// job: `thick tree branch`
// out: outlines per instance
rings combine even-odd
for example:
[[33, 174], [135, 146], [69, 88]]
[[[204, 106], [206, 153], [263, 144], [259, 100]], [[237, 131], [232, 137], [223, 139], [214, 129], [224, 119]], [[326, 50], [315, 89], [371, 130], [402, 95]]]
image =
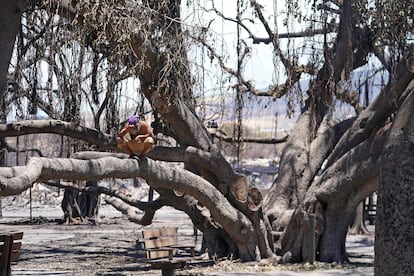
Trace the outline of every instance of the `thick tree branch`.
[[71, 158], [86, 160], [102, 158], [107, 157], [114, 157], [118, 158], [123, 159], [129, 158], [129, 155], [125, 153], [117, 153], [107, 152], [89, 151], [84, 151], [80, 152], [72, 153]]
[[178, 168], [171, 170], [170, 166], [165, 166], [149, 159], [142, 160], [140, 163], [134, 159], [122, 159], [111, 157], [107, 157], [91, 160], [65, 159], [57, 158], [53, 159], [33, 157], [28, 160], [27, 165], [22, 167], [0, 168], [0, 195], [4, 196], [15, 194], [19, 194], [30, 187], [36, 181], [45, 181], [53, 179], [84, 180], [98, 180], [108, 178], [126, 178], [141, 177], [145, 179], [156, 189], [173, 189], [177, 191], [191, 195], [197, 199], [201, 204], [209, 209], [214, 220], [222, 225], [226, 232], [231, 233], [234, 239], [241, 244], [245, 244], [247, 239], [251, 239], [253, 229], [251, 223], [241, 212], [237, 211], [217, 189], [208, 182], [196, 175], [188, 171]]
[[81, 126], [75, 123], [70, 123], [58, 120], [29, 120], [25, 121], [21, 121], [7, 124], [0, 124], [0, 137], [12, 137], [29, 134], [38, 133], [47, 133], [62, 134], [74, 138], [80, 139], [95, 145], [100, 149], [105, 150], [116, 150], [115, 138], [109, 135], [106, 135], [97, 130]]
[[[389, 130], [390, 125], [388, 125], [348, 152], [328, 168], [320, 177], [315, 185], [317, 192], [316, 197], [320, 200], [330, 205], [330, 208], [343, 208], [343, 203], [342, 198], [347, 198], [357, 204], [368, 195], [376, 190], [378, 184], [377, 181], [371, 181], [378, 178], [382, 162], [382, 153]], [[368, 183], [375, 184], [368, 189], [364, 189], [365, 195], [359, 192]]]
[[398, 64], [394, 81], [390, 82], [381, 92], [377, 97], [366, 109], [362, 111], [354, 122], [352, 126], [344, 135], [333, 150], [328, 159], [328, 166], [349, 150], [361, 142], [383, 125], [389, 117], [398, 107], [398, 98], [407, 91], [414, 89], [414, 55], [410, 55], [408, 58], [403, 60]]
[[141, 201], [137, 199], [133, 198], [131, 194], [123, 190], [111, 189], [101, 186], [79, 186], [74, 183], [70, 182], [53, 182], [49, 181], [45, 184], [61, 188], [69, 188], [78, 190], [80, 192], [85, 192], [95, 194], [103, 194], [108, 196], [117, 198], [117, 199], [121, 200], [128, 205], [139, 209], [143, 211], [155, 211], [169, 204], [166, 203], [168, 202], [165, 198], [161, 197], [154, 201], [146, 202]]
[[142, 214], [140, 214], [136, 213], [136, 209], [134, 208], [130, 205], [117, 198], [111, 197], [107, 196], [109, 197], [104, 197], [105, 201], [113, 206], [119, 211], [124, 214], [127, 215], [128, 220], [135, 223], [142, 225], [149, 225], [151, 224], [154, 217], [155, 213], [156, 210], [150, 210], [146, 211]]
[[[246, 143], [269, 144], [274, 144], [285, 143], [289, 137], [288, 133], [284, 137], [280, 138], [264, 138], [246, 137], [242, 137], [241, 141], [239, 142]], [[239, 141], [233, 137], [231, 137], [223, 135], [217, 133], [215, 134], [211, 134], [212, 136], [213, 137], [221, 141], [231, 143], [235, 143]]]
[[334, 56], [332, 61], [333, 71], [335, 83], [338, 83], [339, 81], [349, 79], [349, 76], [353, 68], [353, 47], [352, 43], [353, 39], [353, 26], [354, 20], [352, 16], [353, 15], [352, 2], [351, 0], [344, 0], [342, 6], [340, 21], [336, 43], [334, 50]]
[[5, 145], [8, 152], [17, 152], [21, 153], [28, 152], [34, 152], [38, 154], [40, 158], [41, 157], [45, 157], [44, 156], [40, 150], [36, 148], [28, 148], [20, 150], [16, 148], [11, 146], [7, 143]]

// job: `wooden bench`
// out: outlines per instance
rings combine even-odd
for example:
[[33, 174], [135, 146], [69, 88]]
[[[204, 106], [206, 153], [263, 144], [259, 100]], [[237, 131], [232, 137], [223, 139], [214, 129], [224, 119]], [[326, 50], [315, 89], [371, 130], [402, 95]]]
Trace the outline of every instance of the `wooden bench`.
[[178, 231], [178, 227], [166, 227], [162, 228], [152, 228], [143, 230], [142, 233], [143, 241], [142, 241], [146, 256], [153, 269], [162, 269], [162, 276], [168, 276], [175, 275], [175, 270], [184, 267], [188, 259], [184, 258], [174, 258], [174, 256], [178, 250], [183, 250], [189, 253], [191, 257], [195, 257], [195, 245], [179, 245], [177, 233]]
[[16, 264], [18, 260], [20, 255], [21, 241], [23, 237], [23, 232], [12, 231], [14, 232], [8, 232], [0, 233], [0, 275], [7, 275], [7, 276], [11, 275], [11, 265]]

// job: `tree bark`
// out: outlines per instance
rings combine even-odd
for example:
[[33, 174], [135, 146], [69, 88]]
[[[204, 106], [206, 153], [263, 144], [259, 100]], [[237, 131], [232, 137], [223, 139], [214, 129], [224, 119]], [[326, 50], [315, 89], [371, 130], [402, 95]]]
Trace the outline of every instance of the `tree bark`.
[[12, 2], [5, 0], [1, 0], [0, 4], [2, 8], [0, 12], [0, 45], [2, 45], [2, 49], [0, 53], [0, 99], [3, 103], [5, 88], [6, 90], [7, 82], [8, 70], [14, 47], [14, 43], [20, 26], [20, 22], [25, 6], [26, 1], [22, 0], [17, 0]]
[[357, 207], [355, 210], [355, 213], [353, 217], [353, 221], [348, 232], [348, 234], [354, 235], [359, 234], [365, 234], [363, 235], [369, 234], [369, 232], [365, 225], [364, 216], [364, 205], [362, 201]]
[[347, 232], [352, 218], [355, 207], [353, 206], [345, 206], [348, 208], [342, 209], [332, 209], [328, 207], [324, 212], [324, 229], [323, 233], [320, 233], [320, 237], [319, 241], [318, 248], [319, 253], [317, 257], [319, 261], [326, 262], [338, 262], [343, 263], [348, 261], [348, 257], [346, 251], [345, 245]]
[[379, 186], [375, 238], [375, 275], [410, 275], [414, 270], [414, 263], [412, 260], [414, 252], [413, 226], [414, 224], [414, 206], [412, 203], [412, 196], [414, 193], [414, 176], [412, 172], [414, 165], [414, 121], [412, 117], [414, 113], [414, 93], [412, 89], [408, 97], [400, 108], [394, 122], [386, 145], [384, 149], [383, 164]]
[[[90, 223], [94, 224], [97, 219], [100, 200], [100, 196], [96, 194], [81, 192], [75, 189], [69, 188], [65, 190], [64, 197], [62, 201], [61, 205], [64, 215], [64, 223], [68, 224], [75, 223]], [[86, 183], [86, 188], [92, 188], [97, 185], [97, 181], [90, 181]]]
[[[409, 58], [400, 62], [397, 68], [397, 80], [401, 78], [401, 82], [395, 81], [384, 89], [377, 100], [372, 103], [353, 123], [349, 131], [336, 143], [335, 139], [329, 140], [336, 146], [329, 156], [325, 166], [321, 166], [321, 171], [311, 180], [304, 199], [297, 208], [290, 219], [291, 212], [286, 212], [286, 219], [281, 212], [292, 203], [288, 195], [293, 192], [297, 193], [298, 180], [290, 181], [294, 184], [289, 184], [289, 179], [300, 177], [306, 179], [305, 169], [300, 162], [288, 162], [296, 172], [286, 176], [287, 180], [279, 187], [272, 187], [280, 192], [279, 201], [275, 201], [270, 205], [266, 205], [266, 212], [272, 220], [273, 213], [280, 216], [275, 220], [274, 228], [278, 226], [280, 218], [289, 223], [282, 238], [281, 245], [283, 255], [290, 250], [293, 261], [302, 261], [303, 236], [307, 228], [306, 218], [319, 206], [324, 206], [325, 210], [330, 210], [328, 217], [324, 210], [319, 212], [321, 226], [316, 219], [316, 226], [321, 232], [317, 234], [320, 260], [331, 261], [338, 257], [337, 261], [346, 261], [346, 251], [341, 245], [345, 243], [346, 232], [348, 228], [351, 213], [350, 208], [355, 208], [362, 200], [376, 189], [379, 170], [382, 165], [381, 158], [383, 147], [387, 133], [388, 125], [379, 130], [380, 125], [385, 124], [386, 119], [396, 107], [391, 107], [389, 103], [384, 104], [394, 92], [402, 98], [404, 98], [413, 85], [409, 84], [413, 77], [413, 59], [411, 55]], [[295, 158], [305, 155], [301, 152], [307, 148], [299, 146], [305, 142], [300, 141], [297, 146], [293, 147], [291, 155]], [[328, 224], [333, 222], [338, 226], [335, 231], [331, 230], [325, 232]], [[329, 243], [324, 241], [339, 239], [335, 250]], [[346, 223], [335, 222], [341, 212]], [[300, 150], [295, 153], [295, 148]], [[394, 103], [398, 104], [397, 98]], [[325, 147], [330, 146], [327, 142]], [[284, 180], [278, 178], [277, 181]], [[296, 135], [292, 134], [291, 138]]]
[[162, 189], [175, 190], [190, 195], [198, 200], [200, 204], [210, 210], [211, 218], [221, 226], [225, 232], [229, 234], [237, 249], [234, 254], [242, 260], [255, 260], [257, 243], [252, 223], [244, 214], [233, 207], [223, 194], [207, 181], [188, 171], [177, 168], [172, 171], [170, 167], [158, 163], [150, 159], [145, 159], [139, 162], [133, 159], [120, 159], [111, 157], [89, 160], [67, 159], [54, 159], [31, 157], [26, 166], [18, 167], [0, 168], [0, 195], [18, 194], [27, 189], [36, 181], [43, 182], [52, 179], [64, 178], [74, 180], [98, 180], [108, 178], [127, 178], [142, 177], [155, 189]]
[[102, 150], [117, 150], [114, 135], [107, 135], [95, 129], [82, 126], [77, 123], [66, 122], [61, 120], [24, 120], [7, 124], [0, 124], [0, 137], [14, 137], [22, 135], [37, 133], [49, 133], [62, 134], [69, 137], [83, 140], [95, 145]]
[[385, 124], [391, 113], [397, 109], [399, 105], [398, 100], [404, 93], [414, 77], [414, 54], [411, 53], [408, 57], [403, 59], [397, 66], [396, 72], [394, 76], [395, 80], [382, 89], [381, 93], [377, 97], [367, 108], [362, 111], [347, 132], [341, 138], [330, 155], [327, 163], [327, 167], [349, 150], [365, 139], [374, 132], [381, 126]]
[[303, 261], [303, 245], [304, 237], [308, 226], [307, 219], [310, 214], [315, 214], [316, 237], [317, 251], [320, 253], [316, 255], [318, 260], [330, 262], [334, 261], [343, 262], [347, 260], [347, 257], [344, 245], [347, 231], [355, 208], [364, 198], [377, 189], [376, 185], [380, 167], [382, 163], [380, 158], [387, 133], [388, 132], [384, 131], [362, 143], [340, 159], [322, 173], [314, 182], [307, 192], [306, 197], [295, 211], [286, 229], [281, 241], [281, 251], [283, 255], [290, 251], [292, 261], [297, 262]]
[[[0, 44], [2, 48], [0, 52], [0, 123], [5, 123], [7, 115], [6, 113], [5, 98], [5, 93], [7, 86], [8, 71], [13, 51], [16, 38], [20, 25], [21, 17], [23, 13], [25, 4], [24, 0], [9, 1], [5, 0], [1, 0], [0, 4], [2, 8], [0, 11]], [[0, 145], [0, 166], [5, 166], [5, 154], [7, 146], [4, 138], [1, 138]], [[0, 196], [0, 218], [2, 215], [1, 197]]]

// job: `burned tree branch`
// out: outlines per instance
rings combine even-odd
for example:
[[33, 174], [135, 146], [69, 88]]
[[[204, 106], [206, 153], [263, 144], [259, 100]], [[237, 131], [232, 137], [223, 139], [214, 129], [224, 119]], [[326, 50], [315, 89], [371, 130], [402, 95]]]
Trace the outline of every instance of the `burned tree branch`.
[[151, 224], [154, 217], [155, 213], [156, 210], [148, 210], [141, 214], [136, 213], [136, 209], [132, 207], [128, 204], [119, 199], [112, 197], [106, 196], [108, 197], [104, 197], [105, 201], [110, 204], [116, 209], [127, 216], [128, 220], [135, 223], [145, 226], [145, 225], [149, 225]]
[[[0, 168], [0, 194], [3, 196], [7, 195], [18, 194], [27, 189], [36, 181], [46, 181], [52, 179], [87, 180], [98, 180], [108, 178], [123, 178], [142, 177], [156, 189], [173, 189], [179, 192], [186, 193], [197, 199], [201, 204], [209, 209], [212, 217], [216, 222], [220, 223], [225, 230], [241, 245], [241, 258], [249, 259], [253, 256], [242, 255], [249, 254], [250, 250], [242, 248], [248, 240], [250, 246], [254, 236], [251, 222], [239, 211], [235, 209], [219, 191], [207, 181], [196, 175], [188, 171], [178, 168], [173, 170], [169, 167], [153, 161], [149, 159], [144, 159], [139, 162], [134, 159], [122, 159], [111, 157], [90, 160], [68, 159], [54, 158], [50, 159], [46, 158], [33, 157], [28, 160], [27, 166], [7, 168]], [[218, 204], [223, 208], [216, 208]]]
[[83, 140], [95, 145], [102, 150], [108, 150], [106, 149], [116, 150], [115, 140], [112, 136], [103, 134], [103, 133], [95, 129], [87, 128], [75, 123], [70, 123], [59, 120], [28, 120], [5, 124], [0, 124], [0, 137], [12, 137], [29, 134], [40, 133], [47, 133], [62, 134], [74, 138]]
[[[390, 125], [387, 125], [379, 131], [353, 149], [349, 151], [328, 168], [323, 173], [318, 180], [319, 185], [314, 185], [317, 187], [317, 198], [323, 202], [328, 202], [333, 209], [339, 201], [338, 198], [348, 198], [348, 201], [354, 198], [353, 203], [358, 204], [364, 198], [377, 189], [377, 182], [371, 180], [378, 178], [382, 162], [382, 152], [389, 130]], [[362, 190], [364, 185], [368, 183], [376, 184], [365, 190], [367, 194], [356, 193], [355, 191]]]
[[384, 125], [387, 119], [398, 107], [398, 103], [399, 97], [407, 91], [414, 89], [414, 69], [414, 56], [411, 56], [398, 64], [396, 72], [396, 81], [387, 85], [370, 105], [366, 109], [362, 111], [354, 122], [351, 128], [345, 133], [332, 152], [328, 160], [328, 166], [334, 162], [343, 154], [364, 140], [379, 128]]

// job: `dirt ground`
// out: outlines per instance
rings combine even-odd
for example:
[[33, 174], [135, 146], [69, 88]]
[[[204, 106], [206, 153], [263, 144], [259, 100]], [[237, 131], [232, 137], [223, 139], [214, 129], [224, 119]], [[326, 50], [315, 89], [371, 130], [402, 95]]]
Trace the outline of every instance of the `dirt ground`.
[[[144, 252], [141, 248], [139, 243], [141, 232], [144, 227], [128, 221], [126, 217], [116, 213], [110, 206], [105, 206], [106, 212], [110, 215], [103, 215], [95, 225], [63, 225], [61, 219], [55, 215], [59, 213], [58, 206], [50, 206], [50, 211], [45, 207], [41, 208], [40, 213], [50, 212], [50, 216], [36, 216], [36, 209], [31, 221], [29, 217], [23, 217], [20, 211], [13, 207], [3, 208], [3, 217], [0, 221], [0, 231], [17, 230], [24, 232], [20, 259], [17, 265], [12, 266], [12, 275], [160, 275], [160, 271], [152, 270], [146, 261]], [[185, 243], [196, 243], [199, 251], [201, 242], [201, 232], [196, 238], [190, 219], [184, 215], [179, 214], [174, 210], [161, 210], [161, 217], [155, 219], [153, 225], [145, 227], [169, 226], [179, 226], [179, 239]]]
[[[160, 270], [152, 270], [150, 266], [146, 261], [144, 253], [137, 242], [140, 238], [142, 229], [151, 227], [166, 226], [178, 226], [181, 243], [196, 243], [196, 251], [201, 248], [202, 233], [198, 231], [197, 240], [195, 237], [192, 223], [186, 215], [173, 209], [164, 207], [156, 216], [152, 225], [144, 227], [131, 222], [110, 206], [106, 205], [101, 206], [99, 221], [94, 225], [61, 225], [62, 214], [58, 203], [50, 205], [40, 205], [32, 206], [32, 220], [30, 220], [30, 211], [27, 203], [23, 206], [18, 206], [9, 203], [3, 206], [3, 216], [0, 220], [0, 231], [9, 230], [19, 230], [24, 232], [20, 260], [16, 265], [12, 266], [12, 275], [80, 275], [161, 275]], [[363, 271], [372, 270], [373, 255], [362, 252], [354, 251], [354, 256], [366, 258], [357, 265], [341, 266], [330, 264], [317, 264], [312, 267], [308, 265], [280, 266], [260, 266], [258, 263], [243, 265], [235, 261], [208, 262], [202, 261], [187, 264], [183, 270], [177, 271], [176, 275], [222, 275], [237, 271], [242, 275], [254, 275], [258, 272], [266, 271], [267, 275], [280, 275], [275, 271], [290, 271], [322, 269], [322, 270], [339, 269], [346, 271], [350, 275], [368, 275]], [[373, 235], [366, 237], [361, 237], [353, 244], [357, 250], [364, 248], [372, 249], [373, 241]], [[351, 270], [357, 268], [363, 268], [361, 274], [352, 274]], [[329, 275], [320, 273], [311, 275]], [[365, 244], [370, 247], [360, 247]]]
[[36, 225], [30, 225], [20, 224], [16, 225], [2, 224], [1, 229], [9, 228], [24, 231], [24, 236], [20, 260], [17, 265], [12, 267], [13, 275], [48, 275], [52, 274], [61, 275], [133, 275], [138, 271], [147, 271], [145, 263], [141, 261], [144, 257], [140, 251], [135, 248], [138, 230], [123, 218], [110, 218], [96, 225], [62, 225], [53, 221]]

